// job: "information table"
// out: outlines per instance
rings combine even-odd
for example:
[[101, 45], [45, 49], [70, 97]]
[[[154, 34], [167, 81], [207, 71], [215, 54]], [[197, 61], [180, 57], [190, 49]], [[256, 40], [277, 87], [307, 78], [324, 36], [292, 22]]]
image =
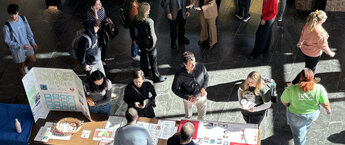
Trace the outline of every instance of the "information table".
[[[105, 125], [108, 119], [108, 115], [98, 114], [91, 114], [92, 121], [88, 120], [83, 113], [79, 112], [56, 111], [50, 111], [46, 119], [40, 119], [33, 125], [32, 132], [31, 136], [29, 140], [29, 143], [34, 144], [45, 144], [64, 145], [68, 145], [66, 144], [75, 145], [97, 145], [98, 141], [93, 140], [93, 135], [95, 130], [104, 128]], [[80, 130], [76, 133], [71, 136], [70, 140], [61, 140], [51, 139], [47, 142], [38, 142], [33, 140], [36, 136], [41, 127], [45, 125], [46, 122], [57, 122], [61, 119], [66, 117], [73, 117], [84, 121], [84, 122]], [[85, 138], [81, 138], [81, 135], [83, 130], [91, 130], [90, 137], [86, 139]]]

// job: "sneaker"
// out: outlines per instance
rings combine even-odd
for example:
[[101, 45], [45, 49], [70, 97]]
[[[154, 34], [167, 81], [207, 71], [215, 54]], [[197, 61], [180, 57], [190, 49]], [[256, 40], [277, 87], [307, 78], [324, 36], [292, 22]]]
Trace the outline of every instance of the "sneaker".
[[315, 77], [314, 80], [315, 83], [319, 83], [321, 80], [321, 78], [319, 77]]
[[248, 17], [243, 19], [243, 22], [248, 22], [249, 21], [251, 17], [250, 16]]
[[28, 67], [26, 66], [24, 66], [24, 69], [25, 73], [28, 73], [29, 71]]
[[244, 19], [243, 18], [243, 17], [237, 14], [235, 14], [235, 17], [240, 20]]
[[135, 61], [140, 61], [140, 56], [138, 55], [134, 57], [131, 58]]

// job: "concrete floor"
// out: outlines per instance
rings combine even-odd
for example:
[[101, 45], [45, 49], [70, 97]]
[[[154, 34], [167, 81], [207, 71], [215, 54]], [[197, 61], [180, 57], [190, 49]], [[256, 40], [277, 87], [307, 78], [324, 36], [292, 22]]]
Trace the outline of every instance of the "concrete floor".
[[[155, 110], [157, 117], [167, 119], [181, 119], [184, 115], [184, 110], [182, 100], [171, 92], [171, 88], [174, 72], [183, 65], [180, 59], [182, 52], [191, 51], [195, 53], [197, 61], [205, 64], [210, 74], [209, 86], [207, 90], [208, 94], [207, 116], [206, 120], [244, 123], [237, 100], [238, 82], [246, 77], [248, 73], [254, 70], [274, 79], [278, 84], [278, 93], [281, 94], [285, 86], [285, 82], [290, 82], [304, 66], [304, 60], [302, 54], [295, 46], [298, 41], [301, 29], [304, 24], [307, 13], [296, 11], [293, 6], [293, 1], [289, 1], [282, 27], [275, 25], [272, 43], [269, 56], [262, 60], [253, 61], [246, 59], [254, 46], [255, 34], [260, 19], [262, 0], [253, 0], [250, 11], [252, 19], [248, 23], [240, 22], [234, 17], [235, 5], [233, 1], [227, 0], [222, 1], [217, 24], [218, 28], [218, 45], [212, 49], [200, 48], [197, 44], [200, 28], [198, 15], [194, 10], [186, 23], [186, 35], [191, 41], [191, 45], [180, 46], [176, 49], [170, 49], [169, 26], [159, 0], [151, 1], [152, 9], [150, 16], [155, 22], [155, 29], [158, 36], [158, 62], [161, 74], [166, 75], [169, 79], [162, 83], [155, 84], [157, 94], [157, 106]], [[75, 31], [82, 28], [81, 24], [85, 17], [85, 10], [88, 4], [85, 0], [63, 0], [63, 11], [47, 10], [43, 0], [12, 0], [6, 1], [2, 0], [0, 12], [0, 24], [4, 24], [8, 17], [6, 9], [9, 3], [16, 3], [20, 5], [21, 9], [20, 13], [27, 17], [32, 29], [39, 48], [37, 55], [37, 62], [34, 66], [72, 69], [83, 78], [84, 73], [76, 61], [69, 55], [71, 44]], [[345, 144], [345, 121], [344, 117], [345, 103], [345, 56], [345, 40], [345, 13], [328, 12], [328, 19], [324, 26], [330, 35], [329, 45], [338, 54], [333, 58], [323, 55], [316, 69], [317, 76], [322, 78], [321, 84], [325, 86], [329, 94], [329, 98], [333, 111], [333, 115], [326, 115], [325, 110], [321, 108], [321, 114], [308, 131], [307, 140], [307, 145]], [[120, 33], [110, 44], [107, 56], [107, 75], [113, 83], [117, 97], [112, 99], [112, 114], [117, 115], [123, 115], [127, 107], [123, 100], [123, 93], [125, 85], [131, 81], [131, 70], [139, 67], [139, 63], [133, 62], [130, 56], [130, 39], [128, 30], [120, 26]], [[0, 102], [5, 103], [27, 104], [27, 99], [16, 68], [5, 45], [1, 42], [0, 64]], [[286, 123], [285, 108], [280, 102], [272, 105], [267, 116], [260, 127], [262, 144], [267, 145], [293, 144], [291, 132]], [[116, 1], [102, 0], [108, 16], [119, 25], [119, 8]]]

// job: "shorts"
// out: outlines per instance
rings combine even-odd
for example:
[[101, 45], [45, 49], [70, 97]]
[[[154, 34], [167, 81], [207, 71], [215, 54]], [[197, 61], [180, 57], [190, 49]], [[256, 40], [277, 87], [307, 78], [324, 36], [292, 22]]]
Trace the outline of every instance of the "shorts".
[[14, 50], [11, 50], [11, 51], [13, 59], [14, 62], [17, 63], [21, 63], [25, 62], [26, 56], [30, 56], [34, 55], [34, 51], [32, 47], [31, 46], [28, 50], [22, 49], [12, 51]]

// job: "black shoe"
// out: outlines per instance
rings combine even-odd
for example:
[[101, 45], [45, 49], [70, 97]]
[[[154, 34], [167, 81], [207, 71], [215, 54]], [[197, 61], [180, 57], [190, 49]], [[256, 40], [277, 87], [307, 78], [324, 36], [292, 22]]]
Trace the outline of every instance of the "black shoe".
[[177, 45], [175, 44], [171, 44], [171, 48], [173, 49], [177, 49]]
[[202, 41], [199, 40], [198, 43], [198, 45], [202, 46], [200, 45], [205, 45], [205, 44], [207, 41], [208, 40]]
[[180, 39], [179, 38], [179, 42], [183, 44], [188, 45], [190, 44], [190, 40], [188, 38], [184, 37]]
[[156, 83], [164, 82], [167, 78], [165, 77], [160, 76], [158, 79], [154, 79], [153, 82]]

